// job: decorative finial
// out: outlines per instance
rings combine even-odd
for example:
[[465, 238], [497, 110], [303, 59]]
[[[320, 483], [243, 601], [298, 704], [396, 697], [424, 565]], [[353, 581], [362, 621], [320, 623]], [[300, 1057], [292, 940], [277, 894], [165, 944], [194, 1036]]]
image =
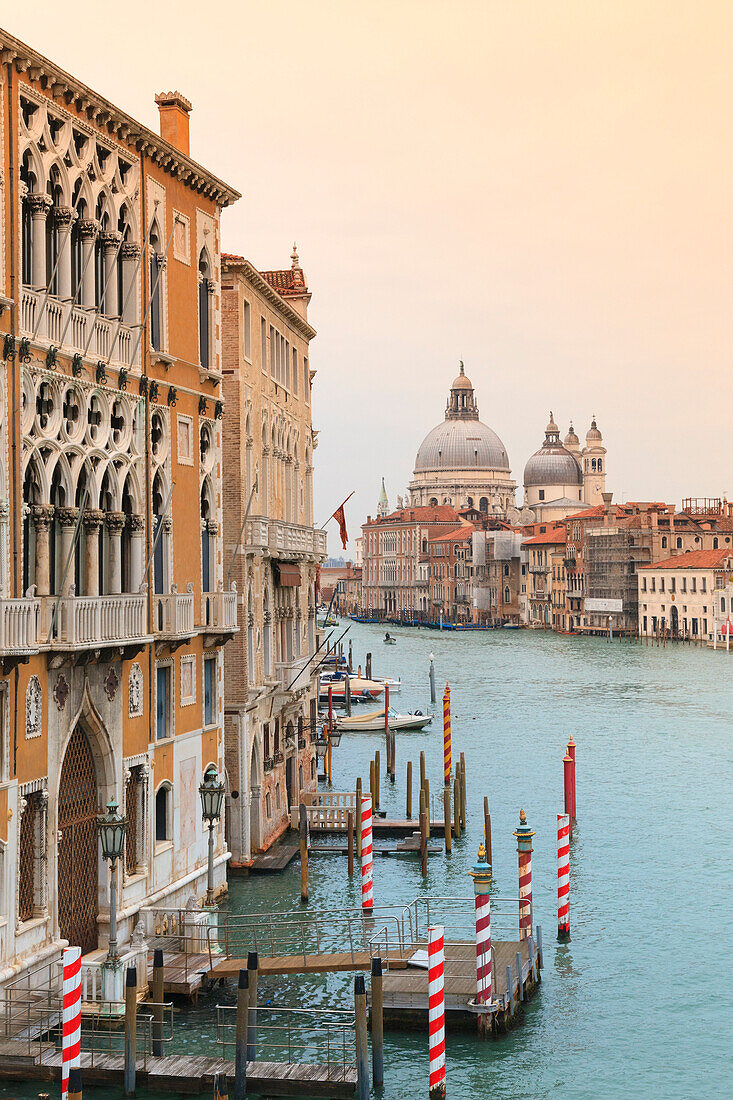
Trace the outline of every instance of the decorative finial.
[[524, 810], [520, 808], [520, 824], [525, 825], [526, 823], [526, 815]]
[[299, 263], [299, 258], [297, 250], [297, 245], [295, 241], [293, 245], [293, 250], [291, 254], [291, 265], [292, 269], [296, 269], [300, 266]]
[[460, 368], [459, 372], [462, 377], [465, 374], [463, 361], [461, 360], [459, 363]]
[[478, 849], [477, 858], [479, 862], [485, 862], [486, 854], [484, 845], [481, 843]]

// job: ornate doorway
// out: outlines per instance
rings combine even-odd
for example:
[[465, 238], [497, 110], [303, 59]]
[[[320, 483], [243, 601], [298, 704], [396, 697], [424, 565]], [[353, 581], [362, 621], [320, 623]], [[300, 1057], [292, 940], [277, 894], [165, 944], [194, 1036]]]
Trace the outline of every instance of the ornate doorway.
[[58, 852], [58, 907], [60, 936], [74, 946], [81, 946], [83, 954], [96, 949], [98, 945], [98, 839], [96, 821], [98, 798], [96, 767], [89, 739], [83, 729], [77, 724], [68, 744], [62, 768], [59, 789], [59, 830], [61, 834]]

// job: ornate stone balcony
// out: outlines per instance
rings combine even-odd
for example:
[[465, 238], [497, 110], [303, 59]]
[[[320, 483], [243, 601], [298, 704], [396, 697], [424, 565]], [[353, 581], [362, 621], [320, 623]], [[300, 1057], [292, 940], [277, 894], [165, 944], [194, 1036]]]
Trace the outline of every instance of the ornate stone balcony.
[[326, 532], [302, 525], [261, 517], [252, 517], [247, 524], [245, 545], [248, 549], [267, 550], [274, 557], [301, 556], [326, 557]]
[[40, 600], [31, 595], [24, 598], [0, 600], [0, 657], [22, 657], [38, 651], [39, 620], [40, 614]]
[[275, 674], [282, 689], [289, 690], [296, 692], [308, 687], [310, 680], [309, 671], [305, 669], [309, 662], [311, 654], [299, 658], [295, 658], [288, 662], [275, 664]]
[[202, 592], [202, 628], [205, 633], [215, 635], [230, 635], [238, 631], [237, 618], [237, 593], [236, 586], [233, 582], [230, 591]]
[[139, 350], [134, 328], [102, 315], [95, 310], [77, 305], [49, 296], [43, 308], [44, 292], [22, 287], [20, 294], [20, 331], [30, 336], [35, 332], [38, 339], [70, 353], [84, 352], [87, 357], [96, 360], [100, 359], [128, 367], [136, 365], [139, 361]]
[[73, 593], [59, 599], [56, 620], [51, 627], [56, 596], [42, 597], [43, 606], [40, 621], [42, 635], [39, 639], [42, 645], [48, 644], [52, 648], [75, 649], [91, 649], [112, 646], [138, 645], [150, 640], [147, 630], [147, 593], [94, 596], [77, 596]]
[[194, 622], [194, 601], [193, 584], [189, 582], [186, 593], [178, 593], [174, 585], [169, 594], [154, 594], [153, 616], [154, 628], [159, 638], [171, 641], [184, 641], [196, 633]]

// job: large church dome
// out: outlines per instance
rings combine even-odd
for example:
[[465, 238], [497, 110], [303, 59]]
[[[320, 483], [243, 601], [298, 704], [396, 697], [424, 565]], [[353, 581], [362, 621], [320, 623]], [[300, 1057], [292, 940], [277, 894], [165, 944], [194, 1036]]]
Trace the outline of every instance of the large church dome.
[[541, 447], [527, 462], [524, 472], [524, 488], [536, 486], [555, 486], [582, 485], [583, 480], [581, 467], [574, 455], [560, 442], [559, 430], [551, 413], [549, 423], [546, 429], [545, 441]]
[[503, 443], [493, 430], [479, 420], [472, 383], [465, 374], [462, 363], [459, 375], [453, 382], [446, 409], [445, 420], [430, 431], [419, 447], [415, 462], [415, 474], [421, 471], [446, 470], [470, 471], [475, 470], [487, 470], [510, 471], [508, 456]]

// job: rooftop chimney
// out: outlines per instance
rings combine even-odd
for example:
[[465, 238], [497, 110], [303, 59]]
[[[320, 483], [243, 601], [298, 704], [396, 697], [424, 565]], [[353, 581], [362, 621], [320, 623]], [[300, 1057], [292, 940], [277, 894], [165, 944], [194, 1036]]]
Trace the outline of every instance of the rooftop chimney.
[[160, 131], [161, 137], [187, 156], [190, 152], [189, 135], [189, 117], [192, 107], [191, 103], [179, 91], [160, 93], [155, 96], [155, 101], [158, 106], [160, 118]]

